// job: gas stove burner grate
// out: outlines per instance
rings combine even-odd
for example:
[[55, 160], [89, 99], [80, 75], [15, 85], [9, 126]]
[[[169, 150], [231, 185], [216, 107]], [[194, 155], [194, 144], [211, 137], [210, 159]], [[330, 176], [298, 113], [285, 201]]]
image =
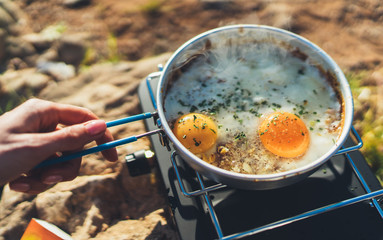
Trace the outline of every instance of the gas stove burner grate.
[[[237, 239], [257, 237], [257, 239], [274, 239], [281, 236], [295, 235], [297, 226], [303, 226], [299, 239], [322, 239], [325, 234], [327, 239], [338, 239], [342, 238], [361, 239], [383, 239], [383, 232], [381, 228], [381, 221], [383, 217], [383, 211], [380, 204], [383, 190], [379, 182], [373, 174], [361, 154], [357, 151], [362, 145], [362, 141], [352, 126], [351, 132], [357, 143], [349, 138], [344, 147], [315, 173], [302, 183], [276, 190], [249, 191], [233, 189], [223, 184], [214, 182], [201, 176], [198, 172], [190, 168], [174, 151], [170, 152], [155, 140], [151, 139], [154, 150], [168, 196], [170, 212], [173, 221], [182, 239]], [[155, 94], [161, 72], [156, 72], [149, 75], [140, 85], [139, 92], [142, 107], [145, 112], [155, 110]], [[332, 238], [327, 236], [321, 228], [314, 225], [331, 222], [327, 224], [334, 232]], [[156, 128], [155, 124], [145, 120], [148, 130]], [[354, 225], [347, 221], [353, 217], [358, 220]], [[253, 213], [261, 215], [262, 219], [254, 218]], [[236, 221], [241, 217], [245, 221]], [[367, 201], [369, 204], [360, 204]], [[333, 227], [338, 222], [339, 226]], [[350, 227], [349, 231], [343, 230]]]
[[312, 210], [295, 216], [277, 221], [266, 225], [228, 236], [224, 236], [222, 229], [219, 223], [219, 220], [210, 199], [209, 192], [221, 189], [227, 187], [227, 186], [220, 183], [209, 187], [205, 187], [204, 181], [200, 174], [196, 171], [195, 172], [197, 178], [200, 185], [201, 189], [193, 192], [187, 192], [184, 185], [175, 160], [177, 155], [174, 151], [171, 156], [171, 159], [181, 192], [187, 197], [195, 197], [202, 195], [213, 223], [219, 239], [225, 240], [234, 239], [239, 239], [257, 234], [269, 230], [289, 224], [324, 213], [331, 211], [367, 200], [371, 200], [371, 206], [375, 207], [383, 221], [383, 212], [379, 203], [381, 199], [377, 200], [377, 197], [383, 196], [383, 190], [371, 191], [366, 182], [355, 165], [349, 154], [346, 153], [347, 159], [363, 185], [364, 189], [367, 193], [363, 195], [348, 199]]

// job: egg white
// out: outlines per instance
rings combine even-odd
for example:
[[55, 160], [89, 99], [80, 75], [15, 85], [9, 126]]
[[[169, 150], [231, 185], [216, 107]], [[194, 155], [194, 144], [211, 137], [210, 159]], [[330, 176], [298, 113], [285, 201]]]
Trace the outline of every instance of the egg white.
[[[229, 47], [212, 50], [206, 54], [207, 57], [196, 60], [172, 85], [167, 91], [164, 103], [165, 114], [168, 121], [173, 122], [182, 114], [193, 112], [203, 113], [212, 116], [218, 127], [218, 133], [217, 146], [246, 138], [248, 148], [256, 147], [258, 153], [248, 159], [233, 159], [240, 165], [233, 164], [231, 170], [239, 172], [258, 173], [264, 173], [259, 166], [260, 162], [270, 161], [273, 166], [267, 173], [272, 173], [276, 171], [284, 171], [305, 165], [326, 153], [334, 144], [339, 134], [341, 126], [341, 105], [335, 91], [328, 83], [317, 67], [292, 55], [288, 50], [271, 44], [259, 43], [255, 48], [240, 50], [233, 54]], [[310, 134], [310, 144], [306, 153], [298, 158], [283, 160], [267, 152], [259, 141], [257, 129], [263, 118], [274, 111], [294, 113], [301, 118], [309, 130]]]

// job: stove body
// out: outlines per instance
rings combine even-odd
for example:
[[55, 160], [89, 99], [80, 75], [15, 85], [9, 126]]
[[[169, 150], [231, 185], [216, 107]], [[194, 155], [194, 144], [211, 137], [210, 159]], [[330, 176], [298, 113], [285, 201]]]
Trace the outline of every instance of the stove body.
[[[379, 182], [371, 171], [361, 153], [357, 151], [332, 157], [329, 161], [308, 178], [300, 182], [287, 187], [271, 190], [263, 190], [253, 191], [234, 189], [208, 180], [189, 167], [182, 159], [162, 145], [157, 135], [151, 137], [152, 149], [155, 153], [158, 166], [168, 198], [170, 219], [178, 233], [181, 239], [257, 239], [263, 240], [270, 239], [366, 239], [383, 239], [383, 220], [379, 197], [373, 200], [367, 200], [347, 206], [338, 206], [334, 209], [314, 210], [337, 203], [383, 189]], [[155, 98], [160, 74], [152, 74], [140, 84], [138, 92], [143, 112], [155, 112]], [[148, 131], [158, 129], [151, 118], [144, 121]], [[350, 138], [345, 145], [356, 145]]]

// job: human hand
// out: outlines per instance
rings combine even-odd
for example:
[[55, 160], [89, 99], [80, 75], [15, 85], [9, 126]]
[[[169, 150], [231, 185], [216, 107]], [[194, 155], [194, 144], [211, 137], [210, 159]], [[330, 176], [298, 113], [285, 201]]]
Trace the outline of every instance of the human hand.
[[[32, 169], [37, 165], [43, 161], [59, 155], [57, 153], [64, 153], [76, 152], [82, 150], [84, 145], [95, 140], [98, 145], [114, 140], [111, 134], [107, 129], [105, 122], [98, 119], [96, 115], [84, 108], [36, 99], [31, 99], [11, 111], [0, 116], [0, 186], [8, 182], [11, 189], [17, 191], [35, 194], [39, 193], [47, 189], [57, 182], [73, 180], [77, 176], [81, 163], [81, 158], [74, 159], [70, 161], [49, 166], [38, 169]], [[118, 158], [115, 148], [102, 151], [103, 156], [110, 161], [116, 161]]]

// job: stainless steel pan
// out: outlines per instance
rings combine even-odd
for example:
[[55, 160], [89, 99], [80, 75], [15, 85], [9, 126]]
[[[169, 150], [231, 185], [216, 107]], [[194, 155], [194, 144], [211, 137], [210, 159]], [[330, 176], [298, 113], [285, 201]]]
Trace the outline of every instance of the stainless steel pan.
[[[73, 155], [47, 161], [37, 167], [40, 167], [64, 161], [91, 153], [135, 141], [139, 138], [147, 135], [159, 133], [166, 147], [168, 139], [176, 150], [176, 151], [190, 166], [205, 176], [217, 182], [223, 183], [236, 188], [245, 189], [271, 189], [286, 186], [304, 179], [316, 170], [330, 158], [335, 155], [358, 149], [362, 146], [361, 140], [357, 146], [346, 149], [340, 150], [346, 139], [349, 135], [350, 131], [356, 131], [352, 128], [353, 112], [353, 101], [351, 91], [348, 83], [344, 75], [338, 65], [320, 48], [304, 38], [287, 31], [273, 27], [256, 25], [232, 25], [211, 30], [195, 37], [184, 44], [174, 53], [161, 72], [156, 101], [157, 113], [146, 113], [131, 117], [114, 121], [107, 123], [108, 127], [155, 116], [155, 121], [159, 128], [158, 131], [149, 132], [141, 135], [119, 140], [86, 150]], [[200, 54], [208, 47], [210, 42], [219, 41], [226, 42], [234, 47], [240, 42], [244, 41], [245, 38], [255, 42], [259, 41], [276, 43], [307, 58], [310, 63], [314, 64], [327, 74], [331, 75], [335, 85], [339, 90], [343, 103], [343, 124], [342, 131], [334, 146], [325, 154], [319, 158], [314, 160], [309, 164], [299, 168], [290, 171], [272, 174], [262, 175], [241, 174], [225, 170], [211, 165], [197, 157], [185, 148], [178, 140], [173, 133], [165, 116], [164, 101], [167, 90], [171, 83], [174, 72]]]

